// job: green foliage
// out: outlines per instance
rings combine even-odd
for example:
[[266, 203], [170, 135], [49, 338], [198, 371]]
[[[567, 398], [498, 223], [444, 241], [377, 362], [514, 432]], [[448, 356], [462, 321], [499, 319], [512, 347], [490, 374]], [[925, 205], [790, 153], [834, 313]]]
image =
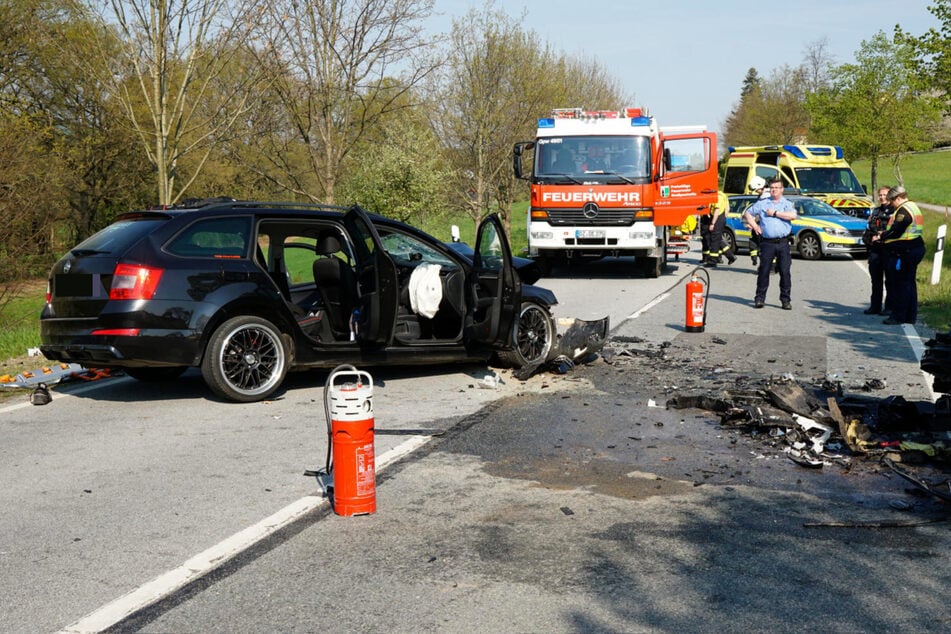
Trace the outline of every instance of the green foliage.
[[922, 320], [937, 331], [947, 331], [951, 325], [951, 258], [945, 252], [941, 265], [941, 272], [939, 283], [935, 285], [931, 284], [938, 227], [951, 223], [951, 215], [932, 212], [925, 210], [923, 214], [925, 223], [923, 236], [926, 244], [926, 254], [916, 274], [918, 284], [919, 308]]
[[[935, 151], [929, 152], [909, 154], [903, 159], [901, 172], [889, 171], [880, 175], [880, 183], [889, 186], [901, 183], [907, 188], [912, 200], [946, 206], [951, 206], [951, 182], [947, 179], [951, 171], [951, 151]], [[866, 159], [850, 161], [854, 172], [864, 185], [870, 183], [871, 162]]]
[[39, 316], [45, 302], [45, 284], [33, 282], [20, 284], [6, 284], [0, 290], [0, 312], [4, 326], [0, 331], [0, 360], [23, 356], [28, 348], [39, 346]]
[[438, 144], [428, 128], [407, 116], [398, 116], [380, 131], [378, 137], [354, 149], [351, 168], [346, 179], [340, 185], [338, 199], [357, 203], [371, 211], [412, 224], [418, 224], [429, 215], [443, 216], [446, 208], [445, 185], [450, 179], [448, 167], [442, 159]]
[[940, 28], [932, 28], [918, 37], [904, 32], [900, 27], [896, 27], [895, 39], [910, 48], [914, 55], [914, 74], [922, 80], [927, 86], [940, 95], [946, 114], [951, 114], [951, 0], [936, 0], [927, 8], [940, 22]]
[[877, 163], [879, 156], [890, 155], [897, 166], [905, 152], [931, 148], [931, 132], [939, 121], [939, 110], [933, 100], [923, 95], [911, 72], [912, 52], [908, 46], [890, 40], [882, 31], [869, 40], [862, 42], [854, 64], [844, 64], [833, 70], [831, 88], [807, 95], [807, 107], [812, 117], [812, 142], [841, 145], [848, 157], [869, 157], [872, 163], [871, 183], [873, 188], [877, 186]]
[[475, 221], [496, 210], [506, 223], [510, 222], [512, 203], [528, 192], [523, 182], [515, 181], [512, 168], [512, 148], [514, 143], [533, 138], [537, 119], [557, 107], [619, 108], [633, 104], [598, 60], [564, 55], [552, 50], [539, 36], [490, 2], [480, 10], [473, 9], [461, 19], [454, 21], [444, 74], [433, 88], [434, 128], [444, 148], [455, 177], [451, 185], [454, 208], [464, 211]]
[[805, 91], [806, 77], [804, 67], [794, 68], [785, 66], [773, 71], [765, 81], [754, 74], [756, 69], [750, 69], [742, 87], [742, 97], [738, 106], [728, 117], [724, 125], [723, 138], [724, 144], [734, 146], [795, 143], [808, 127], [808, 118], [802, 97]]
[[740, 95], [742, 100], [747, 98], [761, 90], [761, 80], [755, 67], [751, 67], [744, 78]]

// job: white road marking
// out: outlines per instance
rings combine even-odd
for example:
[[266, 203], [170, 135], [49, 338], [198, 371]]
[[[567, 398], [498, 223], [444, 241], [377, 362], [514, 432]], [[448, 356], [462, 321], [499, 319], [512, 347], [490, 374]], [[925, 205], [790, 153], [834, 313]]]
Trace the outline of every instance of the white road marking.
[[[66, 390], [53, 389], [51, 385], [51, 395], [54, 400], [58, 400], [61, 398], [84, 394], [85, 393], [103, 387], [107, 381], [109, 385], [114, 385], [122, 381], [129, 382], [134, 380], [129, 377], [110, 377], [110, 378], [91, 381], [84, 385], [71, 386]], [[22, 389], [26, 400], [15, 404], [0, 408], [0, 414], [32, 406], [29, 400], [30, 388], [1, 388], [4, 389]]]
[[[100, 632], [117, 624], [132, 614], [163, 599], [222, 565], [284, 527], [306, 514], [329, 503], [328, 499], [317, 496], [305, 496], [268, 517], [187, 560], [180, 566], [161, 575], [76, 621], [62, 629], [59, 634], [88, 634]], [[377, 472], [429, 442], [431, 436], [412, 436], [399, 445], [381, 455], [376, 461]]]
[[638, 318], [641, 314], [645, 313], [671, 295], [665, 292], [657, 297], [640, 309], [636, 311], [627, 317], [627, 319], [634, 319]]

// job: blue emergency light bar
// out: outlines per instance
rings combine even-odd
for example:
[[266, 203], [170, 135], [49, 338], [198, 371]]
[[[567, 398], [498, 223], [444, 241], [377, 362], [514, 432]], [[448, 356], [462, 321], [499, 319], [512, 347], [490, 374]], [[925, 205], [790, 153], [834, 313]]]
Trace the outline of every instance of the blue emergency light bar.
[[[844, 155], [842, 148], [839, 146], [806, 146], [807, 150], [816, 156], [832, 156], [834, 151], [835, 159], [842, 159]], [[794, 156], [801, 159], [806, 159], [806, 156], [798, 146], [792, 145], [784, 145], [783, 149], [790, 153]]]
[[641, 116], [637, 117], [631, 117], [631, 126], [646, 126], [650, 124], [650, 118], [645, 116]]
[[555, 128], [555, 122], [554, 118], [538, 118], [538, 128]]

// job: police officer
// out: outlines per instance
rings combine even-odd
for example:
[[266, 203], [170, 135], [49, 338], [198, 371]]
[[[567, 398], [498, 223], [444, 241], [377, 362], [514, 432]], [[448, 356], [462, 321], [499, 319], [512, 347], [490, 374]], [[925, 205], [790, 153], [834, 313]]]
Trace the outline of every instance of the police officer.
[[780, 299], [783, 310], [791, 310], [791, 256], [790, 237], [792, 229], [792, 221], [797, 218], [797, 213], [792, 203], [783, 196], [784, 187], [781, 179], [777, 178], [769, 182], [769, 198], [762, 198], [747, 209], [744, 216], [752, 231], [760, 235], [761, 258], [758, 265], [756, 290], [754, 298], [754, 308], [760, 309], [764, 306], [766, 293], [768, 289], [771, 269], [774, 257], [779, 267], [780, 289]]
[[891, 297], [885, 293], [885, 259], [884, 246], [880, 239], [892, 214], [893, 210], [887, 199], [887, 194], [890, 188], [886, 185], [878, 188], [877, 194], [879, 205], [872, 210], [868, 219], [868, 226], [864, 235], [863, 239], [867, 249], [867, 259], [868, 269], [871, 280], [871, 290], [870, 307], [864, 311], [864, 314], [872, 315], [887, 314], [889, 310]]
[[905, 323], [912, 324], [916, 322], [918, 301], [916, 275], [917, 267], [924, 257], [925, 249], [923, 237], [923, 216], [917, 205], [909, 200], [905, 188], [901, 186], [896, 186], [889, 189], [887, 199], [894, 210], [880, 238], [886, 253], [886, 276], [890, 270], [894, 280], [893, 287], [885, 291], [892, 294], [890, 305], [890, 315], [883, 323], [890, 325]]

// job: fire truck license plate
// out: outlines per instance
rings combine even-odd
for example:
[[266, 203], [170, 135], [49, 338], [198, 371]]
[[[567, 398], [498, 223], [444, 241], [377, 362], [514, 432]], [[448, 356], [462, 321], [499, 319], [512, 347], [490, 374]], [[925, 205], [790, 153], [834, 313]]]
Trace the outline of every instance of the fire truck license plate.
[[576, 238], [605, 238], [605, 230], [576, 230]]

